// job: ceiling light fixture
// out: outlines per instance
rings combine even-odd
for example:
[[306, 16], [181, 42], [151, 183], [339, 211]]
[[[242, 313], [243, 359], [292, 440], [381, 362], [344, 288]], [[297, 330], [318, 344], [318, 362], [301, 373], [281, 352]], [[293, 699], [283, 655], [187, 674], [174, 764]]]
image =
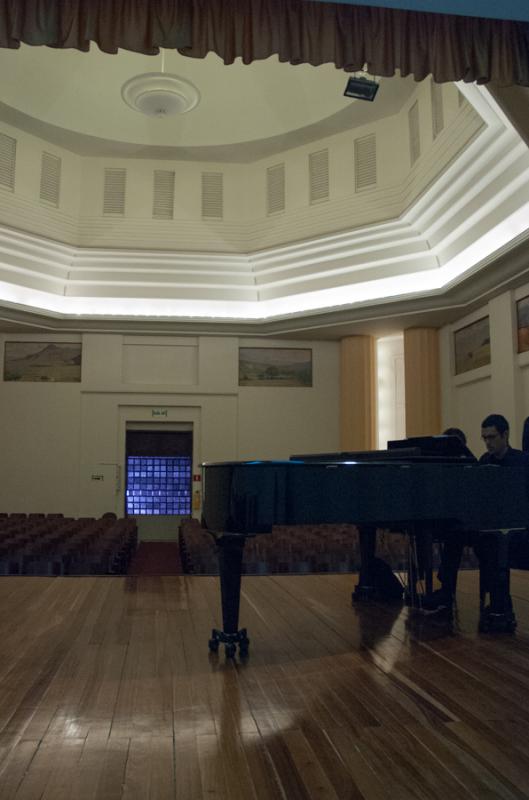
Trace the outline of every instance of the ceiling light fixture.
[[162, 68], [161, 72], [144, 73], [133, 77], [124, 83], [121, 90], [122, 99], [129, 107], [148, 116], [160, 118], [189, 112], [197, 106], [200, 100], [200, 92], [190, 81], [174, 74], [164, 72], [164, 53], [162, 49]]

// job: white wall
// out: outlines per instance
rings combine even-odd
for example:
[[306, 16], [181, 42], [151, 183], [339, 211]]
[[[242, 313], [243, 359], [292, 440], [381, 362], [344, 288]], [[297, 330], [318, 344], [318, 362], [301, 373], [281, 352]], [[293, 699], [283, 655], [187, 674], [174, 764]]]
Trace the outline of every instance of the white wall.
[[[238, 395], [239, 452], [242, 459], [265, 458], [287, 458], [293, 454], [339, 451], [339, 344], [335, 342], [313, 342], [306, 345], [312, 347], [313, 367], [313, 389], [304, 388], [240, 387]], [[263, 340], [240, 339], [240, 347], [263, 347]], [[266, 346], [277, 346], [282, 344], [279, 340], [270, 343], [267, 339]]]
[[[168, 428], [183, 423], [192, 424], [194, 436], [194, 473], [199, 471], [200, 462], [250, 458], [287, 458], [291, 453], [339, 449], [339, 343], [330, 342], [302, 342], [209, 337], [131, 336], [87, 334], [77, 338], [83, 344], [81, 383], [39, 383], [0, 381], [0, 511], [59, 512], [74, 516], [96, 516], [111, 509], [122, 515], [124, 506], [123, 468], [125, 457], [125, 431], [128, 423], [167, 424]], [[309, 388], [238, 387], [238, 351], [239, 345], [313, 348], [313, 386]], [[1, 335], [0, 340], [0, 373], [3, 377], [4, 341], [75, 341], [76, 336]], [[103, 475], [103, 480], [93, 480], [92, 475]]]
[[[524, 420], [529, 414], [529, 352], [517, 354], [517, 320], [516, 301], [529, 295], [529, 283], [516, 290], [504, 292], [471, 314], [461, 318], [455, 323], [441, 330], [441, 358], [443, 427], [456, 426], [465, 431], [471, 448], [476, 455], [485, 452], [480, 437], [480, 422], [490, 413], [499, 413], [505, 416], [510, 424], [512, 446], [520, 448]], [[454, 331], [488, 315], [490, 322], [491, 350], [491, 364], [455, 376], [454, 361]]]

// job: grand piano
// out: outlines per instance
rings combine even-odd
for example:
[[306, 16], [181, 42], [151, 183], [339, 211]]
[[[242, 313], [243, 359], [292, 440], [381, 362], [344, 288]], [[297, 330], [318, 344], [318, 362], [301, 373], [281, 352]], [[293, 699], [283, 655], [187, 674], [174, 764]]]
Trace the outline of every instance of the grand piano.
[[[218, 549], [223, 625], [223, 630], [213, 630], [208, 646], [214, 652], [224, 643], [227, 657], [233, 657], [238, 646], [242, 655], [248, 652], [249, 640], [246, 628], [239, 629], [239, 614], [242, 556], [247, 537], [271, 532], [273, 525], [333, 524], [354, 523], [362, 531], [361, 552], [362, 561], [356, 595], [357, 599], [369, 598], [372, 587], [371, 559], [374, 554], [373, 537], [377, 528], [397, 529], [416, 536], [424, 531], [442, 528], [454, 531], [504, 532], [515, 529], [525, 529], [529, 520], [529, 503], [525, 471], [518, 468], [477, 464], [471, 454], [465, 453], [453, 442], [441, 441], [451, 437], [426, 437], [390, 443], [389, 450], [364, 453], [330, 453], [293, 456], [289, 461], [255, 461], [208, 463], [203, 465], [204, 498], [202, 525], [215, 539]], [[481, 629], [487, 629], [491, 610], [498, 629], [513, 629], [513, 613], [506, 609], [504, 581], [498, 592], [492, 594], [488, 618], [479, 620]], [[504, 569], [508, 571], [506, 550], [503, 546]]]

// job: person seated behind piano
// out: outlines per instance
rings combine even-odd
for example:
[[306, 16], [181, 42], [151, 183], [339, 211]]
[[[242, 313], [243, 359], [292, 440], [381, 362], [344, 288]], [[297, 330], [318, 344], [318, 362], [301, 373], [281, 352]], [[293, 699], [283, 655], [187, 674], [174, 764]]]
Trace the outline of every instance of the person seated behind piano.
[[[424, 579], [429, 560], [425, 548], [431, 547], [431, 541], [429, 545], [424, 537], [418, 537], [416, 541], [417, 555], [417, 563], [418, 577]], [[476, 460], [472, 452], [469, 450], [465, 433], [460, 429], [456, 427], [449, 427], [442, 432], [442, 436], [452, 436], [457, 438], [463, 446], [461, 453], [461, 457], [470, 458]], [[443, 570], [441, 566], [438, 573], [439, 580], [442, 580], [441, 575]], [[428, 600], [435, 600], [435, 598], [428, 597]]]
[[[456, 592], [457, 576], [464, 546], [471, 543], [481, 563], [485, 560], [490, 566], [494, 561], [493, 543], [487, 543], [476, 533], [469, 533], [466, 537], [456, 532], [448, 532], [444, 537], [439, 576], [442, 588], [425, 597], [422, 604], [424, 609], [433, 611], [451, 608]], [[495, 464], [503, 466], [520, 466], [529, 470], [528, 454], [509, 446], [509, 423], [503, 415], [491, 414], [484, 419], [481, 425], [481, 435], [487, 450], [479, 459], [479, 464]], [[510, 540], [509, 552], [513, 551], [513, 561], [515, 561], [519, 540], [516, 533]]]
[[465, 447], [467, 447], [467, 441], [465, 433], [460, 429], [456, 427], [449, 427], [443, 431], [442, 435], [455, 436], [460, 440]]

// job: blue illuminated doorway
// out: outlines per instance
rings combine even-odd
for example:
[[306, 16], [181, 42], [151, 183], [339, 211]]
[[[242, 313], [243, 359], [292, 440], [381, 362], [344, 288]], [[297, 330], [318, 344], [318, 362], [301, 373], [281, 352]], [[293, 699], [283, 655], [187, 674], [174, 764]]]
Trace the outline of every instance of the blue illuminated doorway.
[[126, 434], [126, 473], [125, 514], [132, 516], [187, 516], [191, 514], [192, 492], [192, 431], [182, 431], [128, 430]]

